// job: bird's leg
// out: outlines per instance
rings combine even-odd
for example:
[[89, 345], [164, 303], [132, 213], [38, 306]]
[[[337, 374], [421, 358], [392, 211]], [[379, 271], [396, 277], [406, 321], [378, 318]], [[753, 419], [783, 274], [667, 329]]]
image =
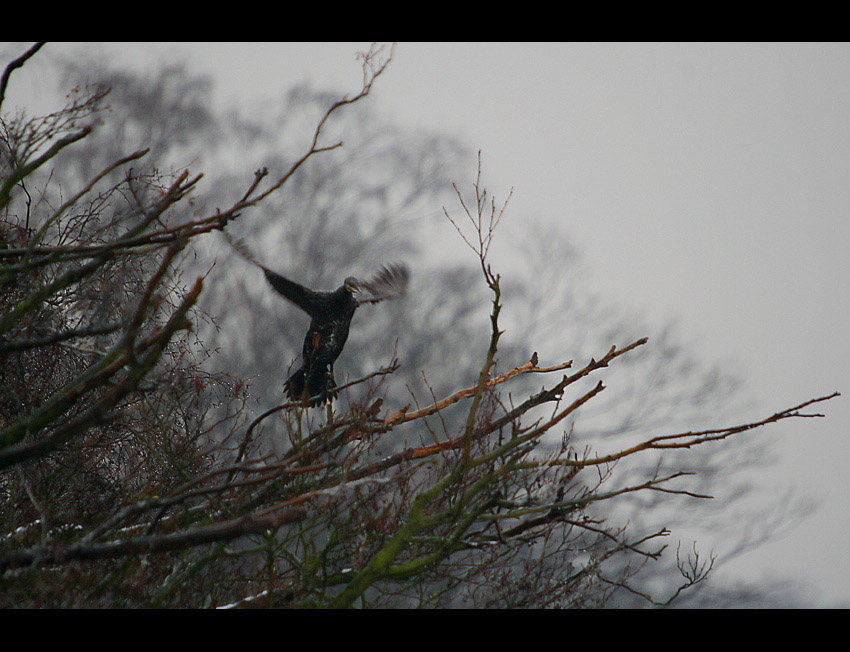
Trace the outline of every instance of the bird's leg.
[[295, 441], [291, 443], [294, 445], [300, 445], [302, 438], [302, 419], [304, 412], [306, 408], [302, 406], [298, 406], [296, 409], [296, 418], [297, 428], [295, 434]]

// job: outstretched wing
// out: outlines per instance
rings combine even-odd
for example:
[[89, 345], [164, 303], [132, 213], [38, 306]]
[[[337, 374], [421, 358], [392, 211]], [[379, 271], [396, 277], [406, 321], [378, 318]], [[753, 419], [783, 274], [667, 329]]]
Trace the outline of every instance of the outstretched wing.
[[324, 308], [324, 303], [322, 295], [273, 272], [267, 268], [263, 268], [264, 273], [267, 280], [276, 291], [284, 297], [294, 303], [312, 317], [322, 312]]
[[371, 280], [360, 283], [361, 289], [369, 295], [359, 299], [357, 303], [376, 303], [385, 299], [393, 299], [403, 296], [406, 292], [409, 279], [409, 271], [406, 265], [400, 264], [394, 264], [384, 267]]
[[276, 291], [287, 299], [291, 301], [312, 316], [316, 312], [321, 310], [321, 295], [270, 270], [257, 261], [253, 253], [241, 239], [235, 238], [226, 232], [222, 231], [224, 237], [238, 255], [250, 263], [262, 269], [267, 280]]

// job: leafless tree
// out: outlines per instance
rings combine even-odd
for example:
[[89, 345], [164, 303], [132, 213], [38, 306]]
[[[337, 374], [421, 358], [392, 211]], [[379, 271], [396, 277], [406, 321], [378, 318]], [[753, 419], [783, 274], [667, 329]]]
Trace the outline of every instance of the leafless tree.
[[[469, 383], [445, 392], [431, 383], [422, 367], [422, 386], [408, 389], [408, 404], [394, 406], [388, 398], [405, 351], [385, 346], [385, 360], [340, 384], [335, 410], [324, 411], [283, 402], [254, 415], [247, 408], [252, 389], [233, 375], [222, 373], [205, 340], [196, 337], [206, 317], [196, 306], [217, 268], [194, 272], [194, 254], [215, 231], [238, 228], [309, 172], [310, 164], [342, 146], [332, 133], [337, 118], [365, 98], [392, 58], [392, 49], [376, 47], [363, 55], [364, 84], [355, 95], [326, 103], [299, 155], [261, 167], [225, 189], [213, 209], [200, 198], [200, 176], [183, 169], [163, 173], [147, 148], [131, 148], [82, 173], [74, 156], [106, 121], [107, 87], [93, 84], [76, 89], [63, 109], [44, 117], [3, 116], [0, 129], [0, 490], [0, 602], [5, 606], [446, 606], [517, 607], [605, 605], [621, 592], [664, 605], [707, 578], [714, 559], [693, 549], [675, 552], [681, 580], [653, 596], [632, 581], [661, 556], [670, 533], [665, 527], [645, 530], [611, 520], [608, 508], [633, 495], [660, 495], [670, 500], [707, 498], [689, 484], [694, 472], [656, 467], [642, 478], [626, 480], [618, 471], [625, 460], [726, 444], [745, 433], [781, 420], [818, 416], [805, 410], [836, 395], [815, 398], [748, 423], [648, 436], [627, 446], [601, 450], [575, 446], [573, 421], [607, 389], [599, 377], [648, 345], [645, 337], [608, 345], [591, 358], [540, 365], [537, 352], [520, 360], [502, 348], [502, 279], [491, 267], [490, 245], [505, 211], [484, 190], [479, 171], [470, 196], [456, 189], [459, 208], [444, 211], [471, 249], [491, 300], [489, 322], [478, 334], [478, 369]], [[0, 105], [13, 73], [39, 50], [35, 47], [5, 67]], [[546, 384], [540, 391], [507, 391], [527, 377]], [[453, 362], [442, 358], [443, 377], [452, 380]], [[389, 453], [381, 445], [388, 437], [402, 443]]]

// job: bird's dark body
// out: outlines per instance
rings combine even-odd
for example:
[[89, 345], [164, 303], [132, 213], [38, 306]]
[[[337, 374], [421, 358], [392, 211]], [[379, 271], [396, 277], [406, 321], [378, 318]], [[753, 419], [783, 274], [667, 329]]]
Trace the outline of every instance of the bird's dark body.
[[270, 270], [258, 262], [252, 253], [242, 241], [222, 232], [226, 239], [238, 254], [252, 264], [262, 269], [266, 278], [275, 290], [307, 313], [311, 318], [311, 323], [303, 343], [301, 367], [292, 374], [285, 383], [285, 392], [292, 401], [305, 401], [308, 406], [320, 405], [333, 400], [333, 391], [336, 387], [333, 371], [333, 364], [341, 353], [348, 338], [351, 321], [358, 306], [367, 303], [373, 304], [388, 299], [398, 298], [406, 292], [409, 275], [407, 267], [403, 265], [392, 265], [382, 268], [378, 274], [369, 281], [362, 282], [353, 277], [346, 278], [342, 286], [333, 292], [313, 291]]
[[285, 391], [291, 400], [309, 400], [308, 405], [318, 405], [331, 399], [330, 393], [335, 387], [333, 364], [339, 356], [348, 338], [351, 321], [358, 305], [352, 291], [345, 285], [332, 292], [315, 292], [304, 287], [264, 268], [266, 278], [277, 291], [304, 310], [312, 319], [303, 343], [301, 367], [293, 373], [285, 383]]

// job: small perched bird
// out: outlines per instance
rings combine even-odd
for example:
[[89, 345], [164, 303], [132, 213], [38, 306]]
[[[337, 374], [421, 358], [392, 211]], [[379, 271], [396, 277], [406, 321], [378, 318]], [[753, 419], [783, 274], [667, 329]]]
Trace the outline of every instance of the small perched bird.
[[340, 288], [332, 292], [313, 291], [274, 272], [259, 263], [244, 243], [223, 231], [224, 236], [237, 253], [246, 260], [262, 269], [267, 280], [276, 291], [310, 315], [311, 323], [303, 343], [301, 367], [292, 374], [285, 383], [285, 392], [292, 401], [307, 401], [307, 406], [315, 406], [331, 401], [336, 387], [333, 372], [333, 364], [339, 356], [348, 337], [351, 321], [356, 310], [359, 305], [376, 303], [385, 299], [394, 299], [405, 295], [409, 278], [408, 268], [403, 265], [384, 266], [371, 280], [364, 282], [352, 277], [347, 277]]

